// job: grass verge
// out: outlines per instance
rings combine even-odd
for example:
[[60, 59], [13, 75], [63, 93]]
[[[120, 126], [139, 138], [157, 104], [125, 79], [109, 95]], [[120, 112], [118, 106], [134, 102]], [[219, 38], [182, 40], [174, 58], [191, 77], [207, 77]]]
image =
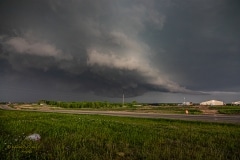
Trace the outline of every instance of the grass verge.
[[[240, 126], [233, 124], [226, 124], [199, 122], [190, 122], [175, 120], [151, 119], [130, 118], [124, 117], [117, 117], [94, 115], [77, 115], [54, 113], [44, 113], [17, 111], [10, 111], [0, 110], [0, 157], [3, 159], [219, 159], [238, 159], [240, 156], [239, 147], [240, 149]], [[39, 133], [42, 139], [38, 141], [29, 141], [24, 138], [33, 133]]]
[[223, 114], [238, 114], [239, 116], [240, 112], [240, 106], [213, 106], [208, 108], [213, 109], [219, 110], [218, 111], [218, 113]]

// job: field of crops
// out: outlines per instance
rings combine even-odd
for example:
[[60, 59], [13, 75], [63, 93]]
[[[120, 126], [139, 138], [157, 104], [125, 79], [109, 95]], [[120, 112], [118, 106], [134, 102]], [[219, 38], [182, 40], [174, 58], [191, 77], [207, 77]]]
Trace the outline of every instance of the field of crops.
[[[174, 120], [150, 119], [133, 118], [92, 115], [77, 115], [54, 113], [45, 113], [18, 111], [10, 111], [0, 110], [0, 155], [1, 159], [95, 159], [180, 159], [214, 159], [218, 160], [223, 159], [239, 159], [240, 155], [240, 125], [232, 124], [207, 123], [201, 122], [190, 122]], [[25, 140], [26, 136], [34, 133], [40, 134], [41, 139], [37, 141]]]

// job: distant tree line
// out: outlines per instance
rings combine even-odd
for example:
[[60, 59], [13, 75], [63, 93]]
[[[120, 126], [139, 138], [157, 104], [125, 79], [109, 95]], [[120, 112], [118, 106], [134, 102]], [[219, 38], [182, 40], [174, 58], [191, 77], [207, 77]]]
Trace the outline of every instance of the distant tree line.
[[176, 106], [180, 103], [147, 103], [147, 105], [152, 106]]
[[[123, 107], [123, 104], [121, 103], [111, 103], [106, 101], [100, 102], [102, 101], [86, 102], [88, 101], [78, 102], [65, 102], [59, 101], [45, 100], [42, 100], [38, 101], [38, 104], [45, 104], [55, 106], [66, 108], [114, 108]], [[131, 102], [133, 103], [126, 103], [125, 102], [124, 107], [136, 107], [134, 106], [138, 103], [135, 101]]]
[[0, 104], [5, 105], [3, 104], [8, 104], [8, 102], [0, 102]]

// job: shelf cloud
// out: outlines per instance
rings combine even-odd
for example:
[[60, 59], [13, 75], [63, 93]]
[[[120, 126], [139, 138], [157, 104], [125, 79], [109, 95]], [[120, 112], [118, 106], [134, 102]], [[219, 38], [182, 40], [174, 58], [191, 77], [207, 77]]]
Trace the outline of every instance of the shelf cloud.
[[[152, 91], [165, 93], [202, 94], [216, 91], [229, 92], [236, 92], [240, 89], [239, 80], [240, 67], [239, 58], [240, 45], [239, 18], [238, 1], [216, 0], [208, 1], [198, 0], [194, 1], [186, 0], [181, 1], [167, 0], [154, 0], [144, 1], [118, 0], [114, 1], [108, 0], [99, 1], [93, 0], [81, 0], [77, 1], [71, 0], [44, 0], [40, 1], [34, 0], [10, 1], [4, 0], [0, 2], [1, 17], [0, 32], [0, 87], [7, 89], [10, 85], [20, 89], [24, 88], [35, 90], [41, 95], [47, 96], [53, 93], [71, 93], [75, 95], [88, 94], [93, 94], [105, 97], [120, 97], [124, 91], [127, 97], [139, 96]], [[6, 92], [0, 91], [0, 95], [11, 95], [12, 89]]]

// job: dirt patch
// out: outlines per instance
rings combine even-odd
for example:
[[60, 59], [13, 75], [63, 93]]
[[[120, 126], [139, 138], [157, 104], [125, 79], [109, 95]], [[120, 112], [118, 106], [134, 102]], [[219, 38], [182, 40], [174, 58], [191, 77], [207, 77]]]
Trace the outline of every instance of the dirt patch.
[[197, 108], [201, 111], [202, 111], [203, 114], [218, 114], [218, 111], [216, 110], [209, 109], [209, 106], [198, 106]]
[[44, 105], [34, 105], [28, 104], [25, 104], [21, 105], [17, 105], [13, 106], [14, 109], [21, 110], [49, 110], [62, 109], [59, 107], [55, 107]]
[[219, 112], [216, 110], [212, 110], [206, 109], [208, 110], [201, 110], [203, 114], [217, 114]]

